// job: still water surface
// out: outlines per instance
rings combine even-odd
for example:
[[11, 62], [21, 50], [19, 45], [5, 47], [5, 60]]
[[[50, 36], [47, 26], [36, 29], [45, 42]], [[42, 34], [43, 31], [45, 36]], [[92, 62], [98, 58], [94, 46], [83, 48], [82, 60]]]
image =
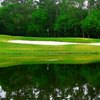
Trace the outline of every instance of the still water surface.
[[91, 64], [72, 64], [74, 65], [67, 64], [63, 65], [59, 64], [43, 65], [21, 65], [4, 68], [0, 68], [0, 100], [100, 100], [100, 63], [93, 63]]

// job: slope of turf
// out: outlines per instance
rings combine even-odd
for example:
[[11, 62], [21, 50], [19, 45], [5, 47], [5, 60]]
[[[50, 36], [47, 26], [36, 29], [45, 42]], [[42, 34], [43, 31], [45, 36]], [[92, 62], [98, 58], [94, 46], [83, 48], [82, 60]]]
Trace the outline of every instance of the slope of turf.
[[99, 42], [100, 42], [100, 39], [84, 38], [77, 38], [79, 37], [75, 38], [65, 37], [61, 38], [63, 37], [56, 38], [52, 37], [54, 38], [50, 37], [28, 37], [16, 36], [2, 35], [0, 35], [0, 41], [5, 41], [10, 40], [14, 39], [12, 40], [18, 40], [16, 39], [21, 40], [31, 40], [44, 41], [55, 41], [68, 42], [73, 42], [86, 43]]
[[[100, 42], [100, 39], [96, 39], [80, 38], [47, 38], [29, 37], [11, 36], [4, 35], [0, 35], [0, 67], [4, 67], [8, 66], [26, 64], [80, 64], [94, 62], [100, 62], [100, 46], [84, 45], [86, 44], [84, 43]], [[79, 42], [83, 43], [85, 44], [70, 45], [59, 45], [55, 46], [47, 45], [41, 45], [23, 44], [12, 43], [6, 42], [9, 40], [30, 40], [35, 41], [33, 40], [46, 41], [55, 41], [72, 42]]]

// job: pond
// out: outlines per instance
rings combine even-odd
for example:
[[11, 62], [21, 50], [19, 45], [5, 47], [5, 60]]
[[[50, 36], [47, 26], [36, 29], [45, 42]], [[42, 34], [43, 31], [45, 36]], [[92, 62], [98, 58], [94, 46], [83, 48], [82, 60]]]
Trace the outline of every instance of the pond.
[[4, 68], [0, 68], [0, 100], [2, 99], [3, 100], [100, 100], [100, 63], [93, 63], [89, 64], [42, 64], [24, 65], [20, 65], [9, 67]]

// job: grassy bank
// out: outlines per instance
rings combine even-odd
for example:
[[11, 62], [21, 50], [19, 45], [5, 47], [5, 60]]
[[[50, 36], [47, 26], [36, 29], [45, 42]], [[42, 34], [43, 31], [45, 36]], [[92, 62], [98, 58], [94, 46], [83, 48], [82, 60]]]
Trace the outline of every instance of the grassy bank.
[[40, 45], [24, 44], [10, 43], [6, 41], [11, 40], [30, 40], [53, 41], [73, 42], [89, 43], [100, 42], [100, 39], [96, 39], [82, 38], [46, 38], [26, 37], [14, 36], [0, 35], [0, 67], [4, 67], [9, 66], [23, 64], [37, 64], [41, 63], [46, 64], [52, 63], [53, 64], [78, 64], [82, 63], [99, 62], [100, 60], [100, 46], [95, 46], [82, 44], [72, 45], [60, 45], [55, 46], [47, 45]]

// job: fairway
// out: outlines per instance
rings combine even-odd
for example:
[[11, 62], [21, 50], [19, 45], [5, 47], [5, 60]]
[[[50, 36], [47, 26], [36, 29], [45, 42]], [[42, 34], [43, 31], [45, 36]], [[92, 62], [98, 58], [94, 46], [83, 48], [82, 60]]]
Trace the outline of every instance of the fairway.
[[[100, 39], [96, 39], [82, 38], [48, 38], [28, 37], [14, 36], [0, 35], [0, 67], [4, 67], [16, 65], [33, 64], [81, 64], [95, 62], [99, 62], [100, 60]], [[24, 41], [22, 42], [16, 43], [18, 42], [18, 39], [19, 40]], [[54, 45], [54, 42], [55, 43], [60, 43], [60, 46], [59, 44], [55, 45], [57, 44]], [[15, 43], [10, 41], [17, 41], [17, 42]], [[48, 44], [44, 45], [46, 44], [44, 43], [50, 43]], [[61, 44], [64, 43], [66, 44]], [[42, 46], [41, 44], [42, 42]]]

